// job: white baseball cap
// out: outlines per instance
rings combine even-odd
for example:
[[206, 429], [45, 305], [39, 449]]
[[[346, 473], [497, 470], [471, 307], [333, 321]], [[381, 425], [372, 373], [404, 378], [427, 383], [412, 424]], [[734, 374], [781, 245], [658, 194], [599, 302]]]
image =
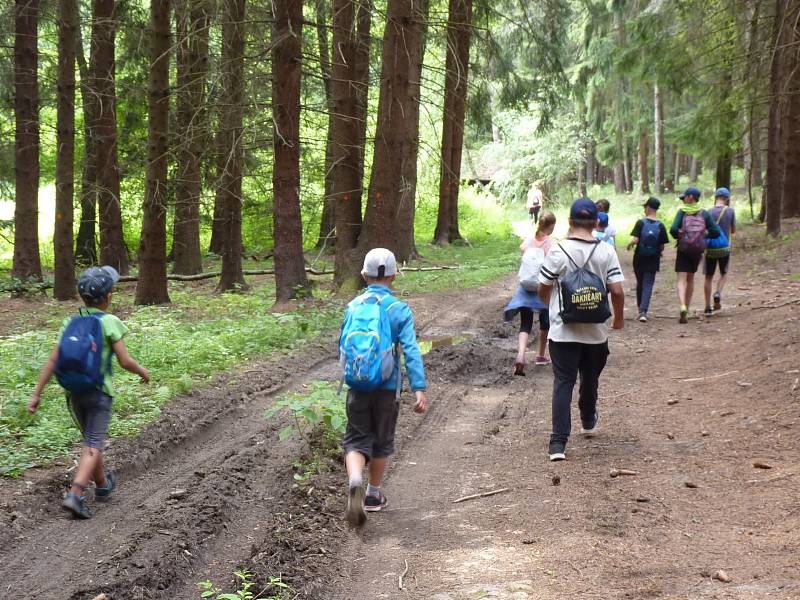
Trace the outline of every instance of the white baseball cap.
[[395, 256], [390, 250], [383, 248], [374, 248], [366, 254], [361, 274], [366, 277], [377, 278], [381, 278], [393, 276], [397, 273], [397, 266]]

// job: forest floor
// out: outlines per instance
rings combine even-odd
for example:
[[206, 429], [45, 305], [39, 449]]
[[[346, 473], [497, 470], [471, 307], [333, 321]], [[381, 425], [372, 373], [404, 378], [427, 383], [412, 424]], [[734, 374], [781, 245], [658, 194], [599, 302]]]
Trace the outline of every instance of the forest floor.
[[[552, 375], [548, 368], [528, 368], [527, 378], [511, 376], [517, 329], [499, 322], [502, 309], [514, 290], [513, 276], [476, 289], [414, 296], [410, 299], [421, 338], [452, 340], [426, 355], [432, 405], [425, 417], [412, 414], [407, 397], [398, 431], [398, 450], [385, 484], [389, 510], [371, 516], [362, 531], [352, 531], [343, 524], [344, 476], [336, 461], [307, 485], [295, 483], [293, 463], [303, 450], [298, 441], [277, 442], [281, 421], [265, 421], [262, 414], [280, 396], [315, 380], [336, 378], [334, 338], [326, 338], [302, 354], [249, 364], [240, 373], [169, 403], [159, 420], [134, 439], [114, 441], [108, 455], [121, 474], [118, 492], [87, 521], [73, 521], [61, 514], [58, 498], [69, 475], [64, 464], [27, 472], [20, 479], [0, 481], [0, 597], [92, 599], [103, 591], [109, 599], [198, 599], [197, 582], [209, 579], [224, 585], [241, 565], [260, 575], [258, 591], [279, 574], [302, 597], [334, 600], [388, 598], [434, 599], [511, 598], [798, 598], [797, 557], [800, 552], [800, 370], [800, 238], [765, 243], [762, 230], [750, 228], [739, 237], [723, 311], [708, 320], [701, 317], [701, 293], [694, 298], [695, 315], [688, 325], [678, 325], [669, 253], [659, 278], [650, 323], [638, 324], [629, 278], [625, 329], [610, 336], [611, 358], [601, 381], [600, 434], [589, 441], [573, 434], [565, 463], [547, 461]], [[456, 498], [503, 488], [509, 491], [454, 504]], [[634, 470], [638, 475], [609, 477], [613, 468]], [[721, 569], [732, 579], [728, 584], [713, 578]]]

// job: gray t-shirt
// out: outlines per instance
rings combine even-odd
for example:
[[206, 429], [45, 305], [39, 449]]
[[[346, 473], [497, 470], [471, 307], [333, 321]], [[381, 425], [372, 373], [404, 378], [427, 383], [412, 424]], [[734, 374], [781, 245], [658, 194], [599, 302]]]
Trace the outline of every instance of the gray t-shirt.
[[[549, 312], [551, 324], [548, 339], [557, 342], [574, 342], [588, 344], [602, 344], [608, 340], [608, 324], [578, 323], [564, 324], [560, 316], [560, 303], [558, 279], [575, 270], [574, 261], [577, 265], [585, 267], [605, 280], [606, 285], [625, 281], [618, 257], [613, 247], [608, 244], [570, 238], [553, 246], [547, 255], [540, 272], [539, 280], [541, 284], [555, 286], [550, 299]], [[586, 264], [588, 257], [597, 245], [590, 262]], [[571, 261], [565, 254], [565, 250], [573, 260]]]
[[736, 222], [735, 217], [735, 211], [729, 207], [725, 206], [714, 206], [709, 211], [712, 219], [719, 224], [729, 242], [731, 241], [731, 231], [733, 225], [734, 227]]

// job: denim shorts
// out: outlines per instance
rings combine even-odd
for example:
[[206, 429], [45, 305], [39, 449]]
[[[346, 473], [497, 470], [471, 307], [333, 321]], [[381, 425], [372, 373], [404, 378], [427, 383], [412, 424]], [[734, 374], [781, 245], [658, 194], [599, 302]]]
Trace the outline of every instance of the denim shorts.
[[101, 450], [104, 449], [111, 415], [112, 397], [99, 390], [95, 390], [84, 394], [67, 394], [67, 404], [70, 411], [83, 436], [83, 442], [84, 446]]

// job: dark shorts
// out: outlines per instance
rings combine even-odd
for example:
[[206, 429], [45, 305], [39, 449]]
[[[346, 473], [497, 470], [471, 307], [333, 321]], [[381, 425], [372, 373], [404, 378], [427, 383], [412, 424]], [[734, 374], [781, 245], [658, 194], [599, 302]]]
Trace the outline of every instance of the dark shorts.
[[678, 251], [676, 258], [675, 268], [675, 272], [696, 273], [699, 267], [703, 255], [693, 256]]
[[[533, 309], [522, 307], [519, 309], [520, 319], [520, 332], [531, 334], [533, 327]], [[550, 327], [549, 312], [546, 308], [545, 310], [539, 310], [539, 327], [540, 331], [545, 332], [549, 331]]]
[[729, 269], [730, 255], [714, 258], [705, 257], [705, 266], [704, 271], [707, 276], [713, 276], [715, 273], [718, 264], [721, 275], [726, 275]]
[[395, 430], [398, 418], [400, 404], [396, 397], [396, 390], [379, 390], [371, 392], [357, 392], [350, 390], [347, 395], [346, 408], [348, 420], [342, 446], [345, 453], [356, 451], [362, 454], [368, 461], [372, 458], [384, 458], [393, 454], [395, 450], [394, 446]]
[[83, 436], [83, 444], [87, 447], [104, 450], [111, 414], [112, 398], [99, 390], [85, 394], [77, 395], [67, 394], [67, 404], [70, 411]]

